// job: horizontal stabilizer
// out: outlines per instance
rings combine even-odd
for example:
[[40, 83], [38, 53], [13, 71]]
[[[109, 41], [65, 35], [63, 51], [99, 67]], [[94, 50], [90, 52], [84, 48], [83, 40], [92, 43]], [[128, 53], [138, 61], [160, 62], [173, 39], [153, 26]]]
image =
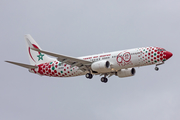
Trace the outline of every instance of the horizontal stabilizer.
[[14, 62], [10, 61], [4, 61], [6, 62], [20, 66], [25, 68], [32, 69], [38, 68], [38, 66], [29, 65], [21, 63]]

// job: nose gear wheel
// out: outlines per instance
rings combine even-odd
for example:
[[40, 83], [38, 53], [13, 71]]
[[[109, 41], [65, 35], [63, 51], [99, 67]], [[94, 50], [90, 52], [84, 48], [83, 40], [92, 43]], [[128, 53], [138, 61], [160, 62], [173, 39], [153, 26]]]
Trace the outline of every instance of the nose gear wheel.
[[158, 71], [160, 69], [157, 67], [155, 67], [155, 70]]

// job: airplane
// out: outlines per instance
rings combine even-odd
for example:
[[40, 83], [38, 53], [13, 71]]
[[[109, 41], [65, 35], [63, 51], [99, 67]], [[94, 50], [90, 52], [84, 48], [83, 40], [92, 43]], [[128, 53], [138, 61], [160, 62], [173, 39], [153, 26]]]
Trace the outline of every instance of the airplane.
[[[101, 82], [106, 83], [108, 82], [108, 78], [114, 75], [119, 77], [120, 78], [134, 76], [136, 72], [135, 67], [138, 67], [150, 65], [155, 65], [155, 70], [158, 71], [159, 69], [157, 66], [164, 64], [166, 60], [167, 60], [173, 56], [172, 52], [167, 51], [163, 48], [157, 47], [144, 47], [124, 50], [118, 51], [99, 54], [80, 57], [73, 57], [55, 53], [43, 50], [40, 47], [32, 37], [31, 35], [27, 34], [25, 37], [27, 48], [28, 54], [30, 61], [30, 65], [16, 62], [8, 61], [4, 61], [6, 62], [20, 66], [28, 69], [30, 71], [29, 72], [37, 74], [42, 76], [59, 77], [71, 77], [85, 75], [86, 78], [91, 79], [93, 78], [93, 75], [99, 75], [104, 77], [101, 77]], [[48, 57], [51, 56], [53, 57]]]

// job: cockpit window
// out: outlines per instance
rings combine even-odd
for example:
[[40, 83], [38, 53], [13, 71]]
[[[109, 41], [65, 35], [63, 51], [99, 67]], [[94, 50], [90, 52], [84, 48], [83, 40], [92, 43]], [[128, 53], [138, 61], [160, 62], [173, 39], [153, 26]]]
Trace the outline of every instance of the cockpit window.
[[158, 51], [167, 51], [164, 49], [158, 49]]

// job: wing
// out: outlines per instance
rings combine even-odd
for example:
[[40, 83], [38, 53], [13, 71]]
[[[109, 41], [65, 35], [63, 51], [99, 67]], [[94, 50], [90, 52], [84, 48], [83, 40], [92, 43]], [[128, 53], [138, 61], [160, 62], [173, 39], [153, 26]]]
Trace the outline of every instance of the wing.
[[10, 61], [4, 61], [6, 62], [20, 66], [25, 68], [32, 69], [38, 68], [38, 66], [29, 65], [21, 63], [14, 62]]
[[104, 76], [103, 75], [108, 77], [109, 78], [114, 75], [116, 75], [116, 72], [110, 72], [106, 73], [100, 73], [102, 74], [99, 73], [100, 76]]
[[57, 57], [57, 60], [63, 62], [61, 63], [65, 63], [71, 65], [71, 67], [78, 66], [76, 67], [80, 67], [78, 68], [83, 71], [90, 70], [90, 65], [91, 67], [92, 62], [76, 58], [68, 56], [58, 54], [42, 50], [37, 49], [32, 47], [31, 49], [45, 54], [55, 57]]

